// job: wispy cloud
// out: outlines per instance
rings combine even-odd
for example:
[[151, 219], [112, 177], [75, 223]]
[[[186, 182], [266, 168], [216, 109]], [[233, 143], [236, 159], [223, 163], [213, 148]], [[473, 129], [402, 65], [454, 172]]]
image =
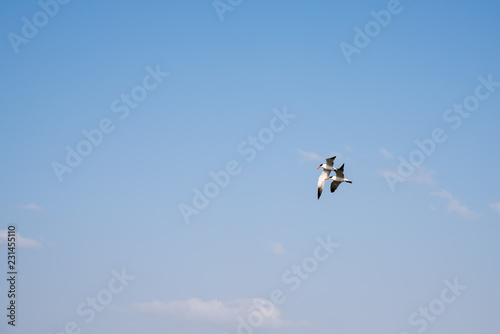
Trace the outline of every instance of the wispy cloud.
[[380, 150], [381, 154], [385, 157], [383, 158], [389, 159], [393, 159], [394, 157], [392, 153], [383, 148]]
[[242, 299], [222, 302], [224, 301], [215, 300], [203, 301], [197, 298], [192, 298], [187, 300], [173, 301], [166, 303], [158, 301], [132, 304], [132, 311], [159, 316], [168, 321], [217, 325], [225, 328], [233, 326], [237, 326], [238, 318], [246, 319], [252, 312], [257, 311], [264, 315], [264, 319], [261, 328], [283, 328], [292, 326], [293, 324], [280, 318], [280, 309], [266, 299], [258, 298]]
[[42, 210], [42, 207], [38, 205], [31, 203], [30, 204], [24, 205], [19, 205], [18, 208], [25, 210], [34, 211], [38, 211]]
[[494, 209], [496, 212], [500, 213], [500, 202], [498, 202], [496, 203], [490, 204], [490, 207]]
[[[16, 246], [23, 248], [41, 248], [42, 244], [35, 240], [27, 238], [22, 237], [19, 233], [16, 233]], [[0, 230], [0, 244], [7, 244], [8, 242], [8, 230]]]
[[286, 255], [287, 253], [282, 244], [277, 242], [274, 242], [270, 244], [270, 247], [273, 253], [277, 255]]
[[435, 185], [434, 177], [436, 173], [432, 170], [422, 166], [416, 166], [415, 169], [415, 173], [414, 173], [408, 178], [410, 182], [427, 184], [431, 186]]
[[[478, 219], [479, 215], [471, 210], [467, 207], [459, 202], [450, 192], [439, 188], [436, 184], [434, 171], [423, 166], [413, 166], [414, 169], [410, 175], [405, 177], [402, 177], [398, 170], [380, 170], [379, 175], [386, 178], [387, 181], [387, 175], [391, 175], [399, 182], [408, 182], [426, 185], [438, 190], [430, 193], [433, 196], [437, 196], [447, 200], [448, 202], [447, 211], [455, 213], [463, 219], [469, 220]], [[386, 157], [388, 157], [389, 152], [384, 153], [385, 149], [381, 149], [382, 154]], [[434, 211], [434, 205], [429, 208]]]
[[431, 186], [435, 186], [435, 173], [434, 171], [423, 166], [414, 166], [415, 170], [410, 176], [404, 177], [400, 175], [397, 169], [392, 170], [388, 169], [380, 170], [378, 175], [382, 177], [388, 177], [386, 176], [391, 175], [396, 179], [402, 182], [409, 182], [414, 183], [425, 184]]
[[479, 218], [479, 215], [460, 203], [450, 192], [443, 190], [431, 193], [431, 195], [437, 196], [448, 200], [448, 205], [447, 209], [449, 212], [453, 212], [459, 215], [462, 219], [471, 220]]
[[[321, 156], [315, 152], [308, 152], [300, 149], [296, 149], [299, 154], [302, 161], [310, 161], [321, 162], [325, 163], [326, 158], [334, 157], [335, 155], [336, 159], [334, 162], [334, 164], [342, 163], [352, 161], [350, 157], [341, 153], [337, 151], [331, 151], [323, 156]], [[346, 146], [346, 150], [349, 151], [352, 149], [348, 146]]]
[[314, 152], [310, 152], [304, 151], [300, 149], [297, 149], [298, 152], [303, 160], [314, 161], [321, 161], [325, 158], [323, 158], [321, 156]]

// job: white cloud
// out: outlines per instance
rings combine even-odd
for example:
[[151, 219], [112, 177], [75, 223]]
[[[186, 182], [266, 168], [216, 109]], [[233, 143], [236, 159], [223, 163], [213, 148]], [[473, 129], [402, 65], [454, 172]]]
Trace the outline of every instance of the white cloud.
[[[32, 239], [21, 237], [19, 233], [16, 233], [16, 246], [22, 248], [41, 248], [42, 244]], [[7, 244], [8, 242], [8, 230], [0, 230], [0, 244]]]
[[422, 166], [416, 166], [415, 168], [415, 172], [407, 179], [412, 182], [417, 183], [421, 183], [426, 184], [432, 186], [435, 184], [434, 179], [435, 172], [432, 170]]
[[349, 158], [349, 157], [340, 153], [336, 151], [331, 151], [323, 157], [318, 154], [315, 152], [310, 152], [304, 151], [300, 149], [296, 149], [300, 155], [302, 161], [312, 161], [325, 163], [327, 158], [329, 158], [335, 156], [336, 158], [334, 162], [334, 165], [338, 166], [345, 162], [353, 161]]
[[[191, 298], [191, 299], [179, 301], [173, 301], [166, 303], [158, 301], [132, 304], [132, 310], [135, 312], [145, 313], [161, 317], [168, 321], [207, 324], [215, 325], [226, 328], [231, 327], [237, 328], [239, 318], [246, 320], [253, 313], [261, 313], [263, 320], [259, 328], [284, 328], [294, 325], [290, 322], [280, 319], [280, 311], [277, 306], [265, 299], [259, 298], [242, 299], [223, 302], [215, 299], [207, 301], [203, 301], [197, 298]], [[256, 314], [255, 318], [260, 317]]]
[[389, 159], [393, 159], [394, 157], [392, 153], [383, 148], [382, 147], [381, 152], [384, 157], [384, 158]]
[[450, 212], [454, 212], [458, 214], [462, 219], [470, 220], [479, 218], [479, 215], [463, 205], [447, 191], [443, 190], [437, 192], [431, 193], [431, 195], [438, 196], [448, 200], [448, 205], [447, 210]]
[[39, 211], [43, 208], [38, 205], [31, 203], [30, 204], [24, 205], [20, 205], [18, 206], [20, 209], [32, 211]]
[[279, 255], [283, 255], [287, 254], [287, 253], [284, 248], [282, 244], [277, 242], [274, 242], [270, 244], [271, 249], [274, 254]]
[[323, 158], [316, 153], [314, 152], [307, 152], [300, 149], [297, 149], [302, 159], [312, 161], [321, 161], [325, 159]]
[[491, 206], [496, 212], [500, 213], [500, 202], [498, 202], [496, 203], [490, 204], [490, 208]]
[[434, 177], [436, 173], [432, 170], [422, 166], [414, 166], [414, 170], [408, 177], [404, 177], [400, 175], [397, 169], [391, 170], [387, 169], [378, 171], [379, 176], [384, 177], [392, 176], [396, 180], [401, 180], [400, 182], [404, 183], [405, 182], [409, 182], [429, 185], [430, 187], [435, 185]]

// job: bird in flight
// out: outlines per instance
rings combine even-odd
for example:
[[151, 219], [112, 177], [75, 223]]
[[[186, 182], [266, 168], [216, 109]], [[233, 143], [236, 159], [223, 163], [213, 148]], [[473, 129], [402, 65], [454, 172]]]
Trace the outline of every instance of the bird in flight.
[[335, 170], [336, 175], [332, 177], [328, 177], [324, 180], [332, 180], [332, 182], [330, 186], [331, 193], [333, 193], [338, 187], [342, 182], [352, 183], [352, 181], [344, 177], [344, 163], [341, 167]]
[[323, 168], [323, 170], [318, 180], [318, 191], [317, 189], [318, 199], [319, 199], [322, 193], [326, 179], [329, 177], [331, 171], [336, 171], [336, 168], [333, 167], [334, 161], [336, 157], [336, 156], [329, 158], [326, 159], [326, 164], [322, 164], [316, 169]]

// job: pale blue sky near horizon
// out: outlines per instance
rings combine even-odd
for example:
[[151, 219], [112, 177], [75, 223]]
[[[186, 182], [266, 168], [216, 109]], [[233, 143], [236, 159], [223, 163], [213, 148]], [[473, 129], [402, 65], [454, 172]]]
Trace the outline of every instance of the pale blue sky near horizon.
[[[365, 0], [353, 4], [334, 1], [243, 1], [219, 18], [211, 0], [138, 3], [74, 1], [59, 5], [58, 13], [15, 53], [7, 34], [22, 34], [23, 16], [31, 20], [41, 7], [35, 0], [0, 4], [0, 61], [3, 110], [0, 117], [1, 193], [0, 258], [1, 278], [7, 275], [5, 229], [14, 223], [20, 233], [16, 329], [8, 325], [4, 306], [8, 304], [6, 280], [0, 282], [1, 333], [61, 333], [69, 322], [75, 322], [83, 333], [237, 333], [237, 316], [246, 317], [249, 303], [256, 298], [270, 300], [273, 289], [281, 289], [287, 298], [276, 313], [253, 333], [418, 333], [422, 327], [408, 320], [420, 307], [428, 307], [455, 278], [467, 288], [432, 321], [427, 321], [426, 333], [497, 333], [500, 326], [494, 319], [499, 310], [500, 203], [498, 165], [500, 87], [484, 88], [484, 79], [500, 83], [499, 4], [495, 2], [400, 0], [401, 13], [392, 15], [390, 23], [347, 63], [339, 44], [354, 44], [355, 31], [374, 19], [370, 12], [385, 10], [391, 1]], [[52, 167], [54, 161], [65, 163], [67, 145], [74, 149], [85, 137], [81, 131], [94, 129], [108, 117], [115, 127], [60, 183]], [[211, 182], [210, 172], [222, 171], [230, 161], [237, 161], [241, 170], [187, 225], [178, 206], [191, 205], [196, 190]], [[418, 148], [414, 140], [426, 140], [439, 127], [446, 137], [414, 172], [392, 191], [383, 175], [397, 171], [400, 156], [407, 160]], [[320, 239], [330, 238], [341, 245], [293, 291], [282, 275], [313, 255]], [[112, 110], [112, 102], [133, 90], [155, 68], [169, 73], [124, 120]], [[98, 296], [121, 268], [134, 277], [88, 324], [76, 309], [89, 298]], [[354, 182], [342, 185], [331, 195], [327, 187], [319, 201], [316, 196], [317, 166], [335, 154], [335, 166], [345, 163], [345, 176]], [[284, 110], [294, 116], [250, 162], [238, 147], [249, 147], [249, 136], [257, 136]], [[447, 110], [476, 94], [479, 84], [481, 93], [490, 93], [456, 129], [446, 117]]]

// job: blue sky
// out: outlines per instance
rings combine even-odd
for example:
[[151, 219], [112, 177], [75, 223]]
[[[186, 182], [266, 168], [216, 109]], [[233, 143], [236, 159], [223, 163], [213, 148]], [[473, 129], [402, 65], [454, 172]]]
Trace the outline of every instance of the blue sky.
[[[7, 273], [6, 229], [13, 224], [18, 230], [17, 329], [13, 329], [2, 314], [1, 333], [21, 333], [294, 333], [498, 333], [499, 324], [493, 320], [500, 310], [498, 279], [500, 204], [497, 149], [500, 100], [499, 4], [492, 1], [359, 1], [355, 4], [332, 1], [194, 1], [146, 3], [25, 1], [1, 4], [1, 99], [0, 152], [4, 158], [0, 168], [1, 202], [0, 248], [2, 277]], [[319, 201], [316, 197], [317, 166], [333, 154], [353, 184], [342, 184], [333, 195], [326, 190]], [[2, 310], [8, 304], [6, 279], [0, 280]], [[81, 159], [66, 161], [69, 150], [80, 151]], [[349, 44], [358, 51], [346, 56], [341, 46]], [[215, 185], [211, 172], [226, 175]], [[209, 197], [194, 203], [198, 191], [205, 197]]]

